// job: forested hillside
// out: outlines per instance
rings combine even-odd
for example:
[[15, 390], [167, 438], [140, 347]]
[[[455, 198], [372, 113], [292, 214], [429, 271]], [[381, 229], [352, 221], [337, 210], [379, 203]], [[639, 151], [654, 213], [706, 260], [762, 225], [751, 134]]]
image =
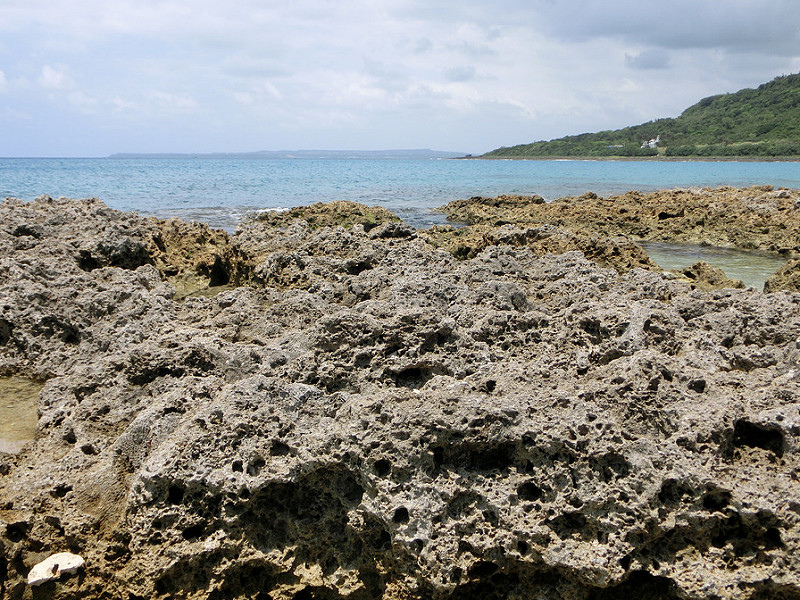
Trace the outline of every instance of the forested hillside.
[[779, 77], [754, 89], [744, 89], [734, 93], [708, 97], [688, 108], [678, 118], [665, 118], [621, 129], [582, 134], [528, 144], [500, 148], [482, 156], [489, 158], [507, 157], [612, 156], [695, 156], [699, 157], [726, 156], [756, 156], [765, 157], [800, 156], [800, 74]]

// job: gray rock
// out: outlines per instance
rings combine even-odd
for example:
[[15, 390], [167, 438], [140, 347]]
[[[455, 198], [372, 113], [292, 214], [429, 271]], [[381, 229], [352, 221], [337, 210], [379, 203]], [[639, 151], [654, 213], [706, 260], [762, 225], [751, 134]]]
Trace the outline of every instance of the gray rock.
[[[800, 462], [800, 295], [733, 289], [705, 292], [638, 268], [621, 275], [574, 252], [536, 256], [525, 248], [492, 244], [463, 262], [396, 225], [372, 229], [248, 223], [231, 240], [233, 255], [252, 265], [253, 285], [176, 303], [145, 233], [152, 221], [111, 211], [96, 201], [0, 203], [0, 372], [42, 379], [37, 436], [18, 455], [2, 457], [0, 474], [0, 563], [9, 597], [21, 597], [27, 573], [20, 572], [48, 550], [69, 547], [92, 564], [82, 577], [60, 580], [53, 597], [324, 597], [381, 598], [548, 597], [766, 598], [800, 594]], [[112, 264], [111, 255], [136, 253], [138, 239], [150, 254], [142, 260]], [[88, 270], [80, 267], [80, 247], [109, 263]], [[117, 250], [94, 253], [101, 240]]]

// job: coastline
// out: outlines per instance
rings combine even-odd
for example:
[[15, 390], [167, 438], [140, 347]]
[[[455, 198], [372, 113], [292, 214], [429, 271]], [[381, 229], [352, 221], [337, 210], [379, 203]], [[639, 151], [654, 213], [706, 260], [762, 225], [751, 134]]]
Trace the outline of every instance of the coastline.
[[758, 186], [566, 197], [547, 204], [538, 196], [476, 197], [451, 203], [444, 210], [467, 226], [414, 229], [383, 209], [337, 201], [246, 219], [232, 236], [199, 223], [150, 218], [111, 209], [95, 198], [0, 201], [0, 279], [0, 375], [39, 381], [36, 432], [15, 454], [0, 453], [0, 558], [3, 592], [14, 598], [29, 595], [27, 573], [45, 557], [67, 549], [84, 561], [77, 574], [58, 573], [45, 592], [58, 600], [92, 597], [292, 598], [336, 597], [455, 600], [472, 597], [687, 597], [736, 600], [800, 594], [800, 539], [793, 533], [800, 501], [798, 437], [800, 397], [800, 294], [790, 278], [771, 294], [745, 288], [702, 265], [683, 273], [663, 272], [636, 244], [631, 232], [655, 239], [681, 231], [695, 239], [799, 251], [800, 191]]
[[640, 162], [800, 162], [800, 157], [674, 157], [663, 156], [641, 157], [622, 157], [563, 156], [545, 157], [505, 156], [465, 156], [451, 159], [455, 160], [519, 160], [542, 161], [620, 161], [625, 162], [629, 161]]

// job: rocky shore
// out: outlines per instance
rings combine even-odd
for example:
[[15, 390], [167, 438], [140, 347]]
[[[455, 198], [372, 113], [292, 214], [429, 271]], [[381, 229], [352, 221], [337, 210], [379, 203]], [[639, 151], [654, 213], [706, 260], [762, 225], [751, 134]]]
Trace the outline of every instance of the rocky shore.
[[[444, 208], [467, 227], [416, 231], [383, 210], [336, 202], [245, 221], [233, 236], [201, 224], [151, 219], [112, 210], [96, 199], [0, 202], [0, 391], [5, 377], [40, 383], [34, 439], [0, 456], [0, 598], [106, 598], [413, 599], [800, 598], [800, 294], [798, 290], [800, 191], [722, 188], [565, 199], [547, 204], [535, 197], [472, 198]], [[768, 292], [741, 288], [699, 264], [695, 276], [663, 272], [635, 242], [642, 239], [679, 240], [773, 250], [787, 257], [786, 273], [768, 282]], [[33, 567], [57, 553], [76, 558], [69, 568], [27, 583]]]

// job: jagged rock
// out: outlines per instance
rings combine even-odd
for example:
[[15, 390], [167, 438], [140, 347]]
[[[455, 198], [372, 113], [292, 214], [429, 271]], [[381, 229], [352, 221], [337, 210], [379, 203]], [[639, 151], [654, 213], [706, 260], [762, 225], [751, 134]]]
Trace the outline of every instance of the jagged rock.
[[745, 287], [744, 283], [741, 280], [728, 278], [722, 270], [709, 264], [704, 261], [699, 261], [680, 271], [678, 273], [691, 282], [693, 286], [707, 291], [714, 289], [734, 288], [741, 289]]
[[[92, 565], [78, 578], [64, 578], [51, 591], [54, 598], [336, 598], [367, 599], [550, 598], [561, 600], [620, 597], [764, 599], [800, 595], [800, 459], [800, 294], [743, 289], [705, 290], [642, 268], [606, 269], [568, 243], [541, 254], [529, 239], [585, 239], [560, 227], [506, 225], [486, 230], [493, 240], [462, 260], [401, 225], [313, 226], [306, 221], [244, 223], [236, 235], [198, 243], [243, 272], [249, 285], [177, 302], [165, 276], [174, 255], [154, 243], [162, 231], [157, 221], [111, 211], [97, 201], [0, 202], [0, 372], [42, 380], [36, 438], [0, 462], [0, 587], [9, 598], [23, 598], [28, 566], [52, 549], [70, 548]], [[92, 231], [126, 249], [125, 234], [148, 250], [143, 265], [81, 267], [76, 247], [96, 248]]]
[[515, 196], [501, 196], [497, 199], [477, 197], [452, 202], [442, 208], [451, 220], [472, 224], [548, 224], [568, 229], [580, 234], [623, 235], [645, 240], [679, 242], [762, 250], [792, 256], [800, 256], [800, 190], [775, 189], [770, 186], [756, 186], [742, 189], [728, 187], [664, 190], [648, 193], [633, 192], [604, 198], [591, 194], [543, 203], [537, 197]]
[[784, 290], [798, 292], [800, 291], [800, 260], [793, 260], [788, 262], [766, 281], [764, 287], [764, 292], [774, 292]]
[[271, 227], [281, 227], [286, 226], [297, 220], [306, 221], [312, 228], [323, 227], [335, 227], [339, 226], [349, 228], [358, 225], [365, 231], [369, 231], [373, 228], [386, 224], [399, 222], [399, 218], [383, 207], [370, 207], [353, 202], [340, 200], [326, 203], [316, 203], [311, 205], [296, 207], [283, 211], [266, 211], [256, 215], [255, 220]]
[[38, 586], [47, 582], [59, 579], [62, 575], [75, 573], [84, 565], [85, 561], [81, 556], [67, 552], [60, 552], [52, 555], [32, 567], [27, 577], [27, 583], [31, 586]]
[[526, 247], [537, 255], [552, 254], [560, 254], [571, 251], [580, 251], [588, 258], [605, 267], [612, 267], [623, 273], [635, 268], [657, 269], [657, 265], [653, 263], [642, 248], [624, 236], [606, 236], [577, 234], [571, 231], [551, 225], [543, 225], [535, 227], [525, 227], [505, 223], [497, 226], [478, 224], [456, 229], [451, 227], [435, 227], [423, 234], [426, 239], [436, 246], [447, 250], [460, 259], [473, 258], [489, 246], [507, 245], [517, 247]]

